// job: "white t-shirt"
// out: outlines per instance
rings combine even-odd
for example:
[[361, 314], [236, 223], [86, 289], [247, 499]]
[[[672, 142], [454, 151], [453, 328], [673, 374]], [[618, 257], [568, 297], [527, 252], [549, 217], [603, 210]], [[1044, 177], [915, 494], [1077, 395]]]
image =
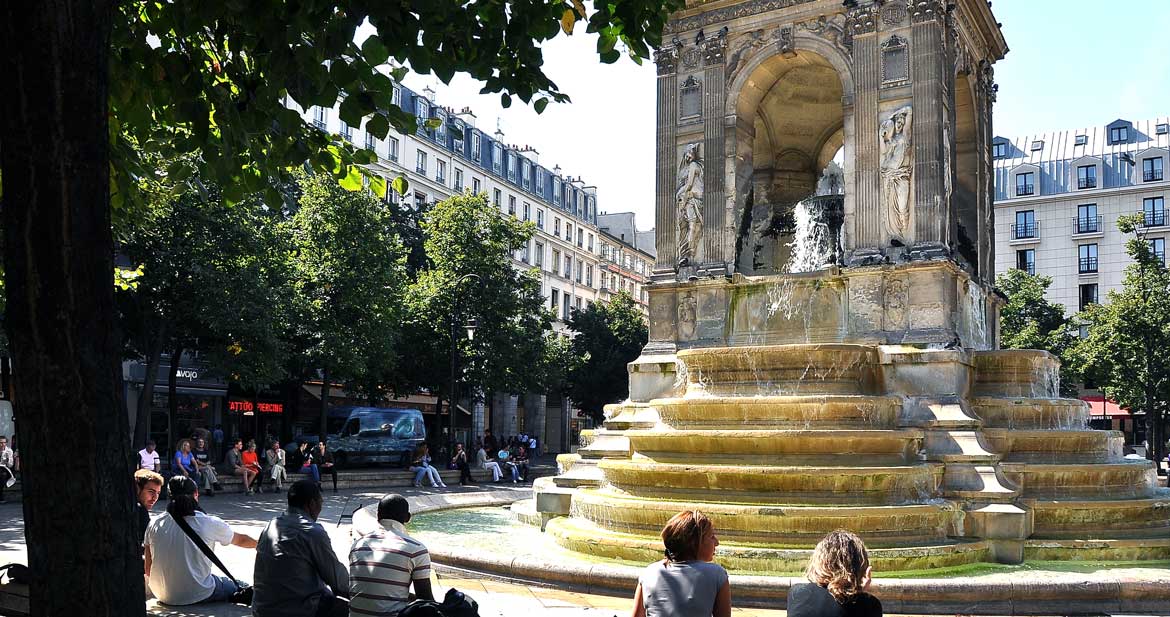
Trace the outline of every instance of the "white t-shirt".
[[[155, 597], [164, 604], [177, 605], [195, 604], [210, 597], [215, 588], [214, 574], [222, 575], [178, 525], [169, 513], [164, 513], [152, 521], [146, 532], [144, 544], [151, 549], [152, 565], [149, 580], [149, 586]], [[227, 523], [217, 517], [198, 512], [194, 516], [186, 518], [192, 528], [214, 552], [216, 544], [229, 545], [233, 539], [234, 533]]]
[[160, 467], [160, 456], [157, 450], [149, 452], [144, 448], [137, 453], [140, 459], [140, 467], [154, 471], [158, 471]]

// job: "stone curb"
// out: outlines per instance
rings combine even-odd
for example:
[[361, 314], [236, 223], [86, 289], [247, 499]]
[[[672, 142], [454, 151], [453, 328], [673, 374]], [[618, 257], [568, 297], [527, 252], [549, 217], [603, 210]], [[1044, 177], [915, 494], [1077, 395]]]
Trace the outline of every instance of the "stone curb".
[[[1093, 573], [1045, 573], [1039, 579], [1026, 572], [943, 579], [876, 579], [872, 588], [887, 614], [1044, 615], [1097, 614], [1135, 614], [1164, 615], [1170, 605], [1170, 569], [1144, 568], [1139, 577], [1112, 570]], [[548, 560], [519, 559], [466, 547], [455, 553], [440, 549], [430, 549], [433, 563], [474, 574], [545, 586], [552, 584], [574, 591], [631, 598], [642, 568], [613, 564], [565, 563]], [[793, 584], [803, 582], [803, 578], [744, 575], [730, 575], [735, 606], [774, 609], [784, 608], [787, 592]], [[507, 491], [449, 495], [430, 495], [411, 498], [412, 512], [432, 512], [451, 508], [502, 505], [525, 499], [528, 493]], [[354, 523], [357, 527], [359, 515], [354, 515]]]

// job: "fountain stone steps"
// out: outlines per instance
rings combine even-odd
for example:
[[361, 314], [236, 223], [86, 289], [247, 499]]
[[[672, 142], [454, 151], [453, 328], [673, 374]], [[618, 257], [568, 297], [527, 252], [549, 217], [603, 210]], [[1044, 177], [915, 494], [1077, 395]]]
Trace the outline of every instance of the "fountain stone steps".
[[1005, 477], [1021, 488], [1022, 496], [1040, 499], [1109, 497], [1122, 499], [1148, 497], [1157, 493], [1156, 479], [1153, 463], [1148, 461], [1120, 461], [1087, 465], [1078, 463], [1063, 464], [1004, 462], [999, 465]]
[[[620, 559], [641, 564], [662, 560], [662, 540], [657, 534], [623, 533], [602, 528], [589, 521], [578, 518], [557, 518], [548, 523], [547, 532], [561, 547], [602, 558]], [[989, 547], [986, 542], [949, 539], [936, 543], [886, 548], [874, 548], [869, 551], [870, 560], [875, 570], [884, 571], [931, 569], [989, 561]], [[739, 573], [779, 573], [794, 574], [803, 571], [812, 552], [812, 544], [789, 547], [773, 545], [757, 546], [729, 541], [721, 542], [714, 560], [729, 570]]]
[[1170, 491], [1161, 488], [1153, 497], [1126, 499], [1024, 499], [1020, 502], [1032, 510], [1034, 519], [1034, 538], [1046, 538], [1095, 537], [1124, 537], [1128, 535], [1144, 536], [1148, 534], [1163, 537], [1170, 537]]
[[1116, 561], [1127, 562], [1157, 560], [1170, 560], [1170, 535], [1158, 537], [1103, 539], [1029, 539], [1024, 542], [1024, 556], [1026, 560], [1061, 561]]
[[991, 447], [1004, 455], [1004, 462], [1071, 462], [1093, 463], [1121, 460], [1124, 438], [1121, 432], [1087, 429], [1076, 430], [1056, 429], [1021, 429], [985, 428], [982, 432]]
[[844, 456], [893, 455], [906, 461], [916, 460], [922, 447], [923, 431], [914, 429], [889, 430], [794, 429], [748, 429], [744, 430], [682, 430], [660, 431], [630, 431], [625, 434], [633, 450], [655, 460], [660, 457], [650, 453], [683, 453], [691, 455], [748, 455], [765, 458], [788, 455], [840, 455]]
[[946, 501], [918, 504], [867, 506], [782, 506], [762, 504], [735, 504], [712, 502], [683, 502], [635, 497], [604, 489], [583, 489], [573, 500], [572, 515], [589, 520], [606, 530], [657, 535], [669, 519], [683, 508], [696, 508], [713, 519], [722, 541], [774, 545], [783, 544], [812, 546], [830, 531], [845, 527], [864, 535], [869, 546], [919, 545], [923, 543], [944, 542], [960, 526], [962, 514], [955, 503]]
[[864, 466], [843, 464], [857, 461], [841, 456], [839, 465], [753, 465], [750, 458], [742, 457], [733, 464], [692, 463], [684, 460], [665, 462], [635, 458], [630, 460], [603, 459], [598, 464], [607, 482], [628, 493], [649, 496], [662, 489], [707, 492], [707, 497], [699, 501], [725, 501], [732, 495], [745, 492], [798, 500], [811, 499], [815, 502], [828, 498], [853, 503], [896, 503], [927, 499], [938, 494], [945, 465], [925, 462], [907, 465]]
[[677, 359], [685, 366], [688, 395], [702, 394], [720, 396], [746, 396], [800, 394], [876, 394], [880, 388], [879, 353], [875, 346], [847, 344], [792, 344], [784, 345], [705, 348], [680, 350]]
[[972, 410], [983, 422], [984, 428], [1000, 428], [1016, 430], [1083, 430], [1088, 426], [1089, 410], [1086, 403], [1078, 399], [1015, 397], [976, 397], [971, 400]]
[[820, 394], [775, 396], [668, 398], [650, 401], [663, 424], [680, 429], [688, 428], [783, 427], [795, 427], [825, 425], [837, 428], [895, 428], [902, 403], [901, 397], [865, 395], [829, 395]]
[[971, 356], [974, 367], [974, 392], [976, 396], [1031, 397], [1055, 397], [1059, 395], [1059, 360], [1049, 352], [1038, 350], [1010, 350], [979, 351], [973, 352]]

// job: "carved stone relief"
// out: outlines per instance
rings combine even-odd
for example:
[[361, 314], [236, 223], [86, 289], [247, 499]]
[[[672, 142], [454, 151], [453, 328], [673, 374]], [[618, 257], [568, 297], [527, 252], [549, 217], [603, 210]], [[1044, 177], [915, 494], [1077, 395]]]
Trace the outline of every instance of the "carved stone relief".
[[721, 23], [747, 16], [806, 3], [812, 2], [815, 0], [755, 0], [724, 8], [708, 11], [682, 19], [668, 21], [664, 29], [665, 33], [682, 32], [716, 23]]
[[791, 25], [784, 25], [773, 32], [777, 42], [777, 49], [782, 56], [786, 57], [791, 57], [795, 56], [793, 34], [793, 29]]
[[910, 194], [913, 166], [913, 151], [911, 145], [912, 110], [909, 105], [896, 110], [885, 120], [881, 122], [879, 132], [881, 149], [880, 158], [880, 171], [882, 183], [881, 197], [890, 231], [895, 237], [906, 238], [910, 222]]
[[702, 114], [702, 81], [692, 75], [687, 78], [680, 87], [679, 104], [679, 116], [680, 120], [685, 120], [699, 118]]
[[693, 143], [686, 146], [678, 172], [676, 196], [678, 235], [678, 265], [682, 267], [699, 261], [700, 238], [704, 223], [702, 209], [704, 192], [703, 175], [703, 165], [700, 143]]
[[877, 15], [872, 7], [868, 6], [851, 9], [848, 13], [847, 20], [847, 29], [851, 34], [855, 36], [867, 34], [875, 32], [877, 28]]
[[763, 47], [767, 42], [764, 28], [748, 32], [744, 37], [737, 40], [732, 46], [735, 50], [729, 55], [725, 76], [726, 81], [730, 82], [755, 51]]
[[702, 53], [698, 47], [690, 47], [681, 53], [682, 66], [686, 69], [693, 69], [698, 65], [702, 57]]
[[886, 329], [895, 330], [904, 328], [906, 323], [906, 309], [908, 302], [908, 289], [906, 281], [900, 278], [892, 278], [887, 281], [884, 302], [884, 313], [886, 321]]
[[697, 303], [693, 291], [687, 291], [679, 300], [677, 311], [678, 327], [679, 339], [683, 341], [692, 341], [696, 339], [697, 325]]
[[676, 73], [678, 62], [678, 52], [677, 48], [669, 47], [665, 47], [656, 51], [654, 58], [657, 68], [658, 75], [666, 75]]
[[911, 19], [913, 23], [920, 23], [932, 20], [943, 21], [946, 16], [946, 9], [943, 0], [909, 0], [908, 7]]
[[953, 194], [953, 177], [952, 166], [953, 150], [951, 138], [951, 115], [948, 110], [944, 110], [942, 125], [943, 167], [944, 201], [944, 207], [951, 203], [951, 198]]
[[907, 8], [904, 4], [897, 2], [889, 2], [881, 10], [881, 16], [883, 24], [887, 26], [896, 27], [904, 24], [908, 16]]
[[797, 27], [827, 42], [843, 52], [846, 57], [851, 57], [853, 38], [852, 30], [848, 27], [845, 16], [841, 14], [830, 16], [821, 16], [814, 20], [799, 23]]
[[884, 42], [881, 47], [882, 62], [881, 66], [883, 86], [893, 86], [909, 82], [909, 62], [908, 41], [894, 34]]
[[724, 27], [713, 37], [707, 40], [702, 43], [703, 51], [704, 66], [718, 65], [722, 65], [725, 59], [727, 46], [727, 38], [728, 28]]

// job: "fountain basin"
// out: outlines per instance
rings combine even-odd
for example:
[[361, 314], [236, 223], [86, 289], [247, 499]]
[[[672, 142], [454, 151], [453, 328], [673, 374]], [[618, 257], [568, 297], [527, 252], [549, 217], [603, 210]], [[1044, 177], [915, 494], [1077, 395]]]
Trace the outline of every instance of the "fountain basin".
[[904, 463], [918, 460], [924, 435], [922, 431], [913, 429], [890, 430], [776, 429], [758, 429], [754, 430], [683, 430], [661, 431], [630, 431], [625, 434], [633, 450], [652, 459], [658, 459], [657, 453], [684, 453], [694, 455], [709, 455], [706, 460], [712, 460], [709, 456], [743, 455], [746, 461], [772, 461], [779, 457], [796, 455], [811, 456], [866, 456], [866, 462], [872, 464], [880, 460], [890, 464], [900, 461]]
[[994, 450], [1004, 455], [1003, 462], [1070, 463], [1096, 463], [1122, 460], [1123, 434], [1117, 431], [1089, 430], [1048, 430], [988, 428], [983, 431], [985, 438]]
[[1026, 499], [1022, 502], [1032, 510], [1034, 518], [1034, 539], [1066, 538], [1125, 537], [1157, 537], [1170, 538], [1170, 492], [1162, 488], [1151, 497], [1128, 499]]
[[1153, 496], [1158, 489], [1153, 462], [1140, 460], [1090, 464], [1001, 463], [1001, 468], [1006, 478], [1021, 487], [1023, 497], [1046, 498], [1070, 497], [1136, 498]]
[[799, 395], [792, 396], [715, 397], [655, 399], [651, 403], [663, 423], [676, 428], [741, 428], [749, 425], [754, 428], [826, 425], [843, 428], [894, 428], [902, 402], [901, 397], [857, 395]]
[[876, 394], [879, 386], [877, 347], [847, 344], [795, 344], [769, 346], [719, 347], [681, 350], [676, 355], [686, 368], [688, 394], [701, 394], [719, 396], [774, 396], [790, 394]]
[[1059, 397], [1059, 360], [1049, 352], [1037, 350], [996, 350], [973, 352], [972, 357], [975, 368], [975, 392], [977, 396], [1034, 397]]
[[1044, 430], [1049, 429], [1068, 429], [1073, 430], [1084, 429], [1088, 424], [1089, 409], [1086, 403], [1078, 399], [1015, 397], [1004, 398], [992, 397], [977, 397], [971, 400], [974, 411], [987, 428], [1024, 429]]

